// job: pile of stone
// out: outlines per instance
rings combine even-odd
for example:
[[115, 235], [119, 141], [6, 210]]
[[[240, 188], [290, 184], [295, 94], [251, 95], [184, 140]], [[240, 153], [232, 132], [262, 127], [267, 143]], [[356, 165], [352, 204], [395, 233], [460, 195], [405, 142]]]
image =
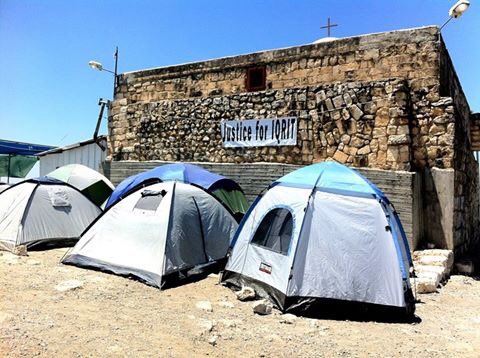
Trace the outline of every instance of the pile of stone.
[[447, 280], [450, 275], [453, 266], [454, 258], [452, 250], [430, 249], [427, 250], [417, 251], [413, 252], [414, 269], [415, 267], [416, 278], [412, 280], [412, 284], [415, 284], [416, 293], [429, 293], [436, 292], [439, 285], [446, 280]]

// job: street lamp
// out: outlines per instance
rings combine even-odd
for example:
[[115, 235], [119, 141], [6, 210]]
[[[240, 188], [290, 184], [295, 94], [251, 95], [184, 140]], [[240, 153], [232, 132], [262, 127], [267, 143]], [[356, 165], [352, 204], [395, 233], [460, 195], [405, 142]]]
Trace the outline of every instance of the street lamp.
[[[100, 71], [105, 71], [113, 74], [114, 78], [113, 101], [115, 98], [116, 89], [118, 82], [117, 70], [118, 60], [118, 45], [115, 50], [114, 57], [115, 61], [114, 66], [114, 71], [104, 68], [101, 63], [93, 60], [89, 61], [89, 65], [92, 69]], [[110, 100], [104, 100], [100, 97], [98, 104], [100, 107], [99, 115], [97, 121], [96, 127], [93, 135], [93, 139], [96, 144], [104, 151], [106, 149], [103, 145], [98, 139], [98, 134], [105, 107], [109, 108], [110, 104]]]
[[118, 55], [118, 48], [117, 46], [114, 55], [115, 62], [114, 67], [114, 71], [112, 71], [103, 67], [103, 65], [99, 62], [93, 60], [89, 61], [88, 65], [93, 69], [96, 70], [101, 71], [105, 71], [113, 74], [114, 76], [114, 91], [113, 93], [115, 97], [115, 92], [117, 84], [117, 75]]
[[470, 4], [471, 3], [467, 0], [460, 0], [452, 6], [449, 11], [449, 18], [440, 28], [441, 31], [445, 25], [449, 22], [450, 22], [452, 18], [458, 18], [463, 15], [464, 12], [469, 8]]

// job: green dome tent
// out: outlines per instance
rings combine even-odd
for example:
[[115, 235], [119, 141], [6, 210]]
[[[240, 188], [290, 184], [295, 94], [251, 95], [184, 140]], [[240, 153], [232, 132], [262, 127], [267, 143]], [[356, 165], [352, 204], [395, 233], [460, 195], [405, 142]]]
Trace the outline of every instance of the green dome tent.
[[49, 177], [60, 180], [73, 186], [79, 190], [93, 202], [98, 206], [102, 206], [111, 194], [114, 189], [113, 185], [106, 177], [95, 171], [83, 165], [77, 164], [71, 164], [60, 167], [46, 175]]

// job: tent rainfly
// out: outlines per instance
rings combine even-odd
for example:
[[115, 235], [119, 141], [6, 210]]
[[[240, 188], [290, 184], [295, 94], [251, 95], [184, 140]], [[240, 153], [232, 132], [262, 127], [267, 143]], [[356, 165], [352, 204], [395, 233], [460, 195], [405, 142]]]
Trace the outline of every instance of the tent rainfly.
[[153, 183], [175, 180], [191, 184], [198, 186], [211, 193], [223, 203], [233, 214], [239, 222], [248, 209], [249, 204], [240, 186], [234, 181], [217, 174], [208, 171], [196, 165], [183, 163], [173, 163], [159, 166], [150, 170], [127, 178], [119, 184], [110, 197], [106, 205], [106, 209], [119, 200], [138, 188]]
[[110, 207], [85, 231], [76, 246], [62, 259], [62, 263], [85, 267], [93, 268], [121, 275], [136, 277], [153, 286], [161, 288], [166, 281], [173, 281], [225, 260], [228, 247], [238, 225], [229, 211], [215, 198], [204, 190], [196, 186], [174, 181], [151, 184], [147, 186], [138, 188]]
[[46, 175], [48, 176], [63, 181], [73, 186], [79, 190], [87, 197], [98, 206], [103, 206], [113, 191], [115, 186], [104, 176], [86, 166], [79, 164], [70, 164], [60, 167]]
[[325, 162], [301, 168], [288, 174], [274, 182], [263, 196], [258, 198], [243, 219], [232, 243], [232, 250], [222, 278], [224, 284], [236, 288], [245, 285], [253, 286], [259, 295], [270, 299], [283, 311], [302, 310], [321, 302], [353, 301], [384, 306], [393, 306], [408, 314], [413, 314], [415, 307], [409, 279], [409, 272], [412, 262], [406, 237], [398, 215], [386, 196], [372, 183], [355, 171], [335, 162]]
[[67, 184], [52, 178], [43, 177], [24, 181], [10, 187], [0, 194], [0, 249], [14, 251], [17, 246], [24, 245], [29, 248], [41, 243], [54, 242], [65, 244], [73, 240], [77, 240], [88, 225], [101, 213], [101, 209], [84, 196], [81, 192]]

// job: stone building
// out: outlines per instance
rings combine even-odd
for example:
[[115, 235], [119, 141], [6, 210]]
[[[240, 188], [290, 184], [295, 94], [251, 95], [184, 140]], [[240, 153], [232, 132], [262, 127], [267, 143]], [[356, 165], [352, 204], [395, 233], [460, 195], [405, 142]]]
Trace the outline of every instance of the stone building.
[[[437, 247], [454, 249], [459, 256], [477, 244], [479, 216], [478, 165], [471, 150], [479, 150], [480, 116], [471, 113], [438, 27], [420, 28], [361, 36], [182, 65], [126, 73], [120, 75], [109, 117], [109, 160], [105, 167], [114, 183], [126, 176], [158, 164], [153, 161], [174, 161], [199, 162], [207, 168], [235, 178], [243, 185], [250, 198], [257, 194], [272, 180], [301, 165], [332, 159], [357, 168], [385, 191], [398, 210], [413, 248], [433, 244]], [[297, 121], [297, 144], [288, 146], [226, 147], [222, 141], [221, 120], [271, 119], [293, 116]]]

